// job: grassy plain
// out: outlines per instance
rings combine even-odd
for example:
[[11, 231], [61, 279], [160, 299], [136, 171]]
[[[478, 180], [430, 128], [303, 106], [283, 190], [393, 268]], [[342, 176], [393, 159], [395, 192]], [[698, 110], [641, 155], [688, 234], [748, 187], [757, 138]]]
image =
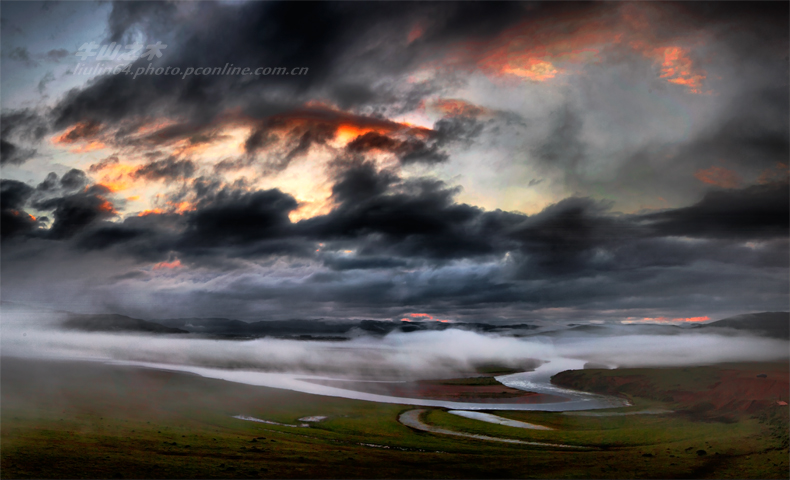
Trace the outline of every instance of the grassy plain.
[[[681, 414], [584, 417], [542, 412], [494, 412], [502, 416], [555, 427], [555, 431], [524, 430], [479, 422], [449, 414], [441, 409], [431, 409], [424, 418], [429, 423], [455, 430], [501, 437], [592, 446], [594, 451], [570, 451], [474, 440], [415, 431], [396, 422], [399, 414], [413, 407], [325, 397], [231, 383], [187, 374], [82, 362], [35, 361], [3, 358], [0, 421], [0, 464], [3, 478], [688, 478], [788, 478], [788, 451], [777, 432], [787, 428], [787, 407], [773, 405], [754, 412], [743, 412], [723, 422], [707, 415]], [[240, 414], [293, 425], [303, 416], [325, 415], [330, 418], [305, 429], [250, 422], [231, 418]], [[678, 408], [679, 404], [629, 394], [638, 408]], [[663, 369], [657, 376], [672, 375]]]

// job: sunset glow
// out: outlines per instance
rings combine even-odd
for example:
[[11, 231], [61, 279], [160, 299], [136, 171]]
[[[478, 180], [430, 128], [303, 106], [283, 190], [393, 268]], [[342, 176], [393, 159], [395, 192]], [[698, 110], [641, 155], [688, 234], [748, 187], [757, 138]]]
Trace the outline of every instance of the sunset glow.
[[790, 352], [790, 1], [468, 1], [414, 2], [342, 1], [5, 0], [0, 9], [0, 310], [2, 478], [702, 478], [787, 478]]
[[688, 56], [688, 51], [678, 47], [668, 47], [663, 50], [663, 60], [661, 64], [661, 78], [665, 79], [669, 82], [687, 87], [688, 91], [692, 93], [703, 93], [702, 88], [702, 84], [706, 77], [704, 72], [696, 70]]
[[663, 317], [648, 317], [637, 319], [630, 317], [627, 319], [620, 322], [624, 324], [641, 323], [692, 323], [705, 322], [712, 319], [708, 316], [700, 316], [696, 317], [677, 318]]
[[411, 319], [426, 320], [435, 321], [443, 323], [451, 323], [451, 320], [441, 319], [435, 318], [432, 315], [424, 313], [411, 313], [408, 315]]
[[161, 262], [154, 265], [153, 268], [155, 270], [168, 269], [173, 269], [182, 267], [182, 265], [179, 259], [169, 262]]
[[695, 174], [695, 178], [705, 183], [725, 188], [738, 188], [741, 184], [741, 179], [738, 173], [719, 166], [713, 166], [704, 170], [698, 170]]
[[[24, 278], [50, 269], [76, 273], [73, 284], [103, 284], [103, 291], [79, 293], [47, 278], [3, 285], [10, 298], [71, 298], [76, 303], [112, 296], [107, 304], [142, 312], [142, 299], [155, 306], [165, 294], [176, 298], [169, 305], [221, 317], [313, 318], [338, 317], [404, 319], [421, 323], [504, 322], [524, 318], [551, 321], [697, 323], [731, 314], [755, 297], [779, 310], [786, 281], [778, 275], [786, 227], [783, 198], [788, 187], [786, 28], [772, 15], [737, 4], [644, 2], [450, 3], [422, 4], [290, 4], [246, 2], [165, 3], [160, 15], [169, 29], [154, 29], [155, 0], [127, 13], [130, 3], [99, 3], [101, 12], [83, 32], [54, 21], [71, 16], [61, 3], [17, 13], [17, 23], [55, 22], [24, 36], [4, 27], [3, 71], [13, 73], [3, 85], [4, 244], [8, 265], [44, 262], [27, 251], [47, 247], [69, 255], [53, 267], [16, 267]], [[306, 74], [196, 75], [72, 75], [78, 63], [88, 63], [71, 46], [154, 36], [169, 47], [149, 62], [156, 68], [195, 68], [194, 64], [306, 68]], [[281, 30], [259, 23], [297, 7], [322, 10], [323, 27]], [[143, 278], [154, 266], [185, 280], [177, 285], [152, 284]], [[214, 31], [229, 25], [239, 31], [219, 43]], [[90, 273], [93, 260], [107, 266], [105, 275]], [[292, 315], [291, 298], [304, 300]]]

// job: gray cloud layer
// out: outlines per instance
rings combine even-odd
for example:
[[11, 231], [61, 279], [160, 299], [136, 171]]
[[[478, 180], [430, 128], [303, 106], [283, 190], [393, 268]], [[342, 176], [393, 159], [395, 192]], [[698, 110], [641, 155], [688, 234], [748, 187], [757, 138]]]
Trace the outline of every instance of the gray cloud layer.
[[[153, 63], [180, 68], [223, 65], [309, 67], [309, 75], [294, 77], [189, 76], [104, 76], [62, 95], [50, 106], [3, 112], [1, 163], [18, 167], [35, 158], [45, 136], [69, 131], [67, 141], [99, 138], [113, 148], [146, 151], [152, 160], [134, 171], [135, 178], [179, 187], [164, 194], [172, 202], [189, 201], [194, 211], [119, 218], [124, 201], [89, 176], [119, 161], [111, 156], [87, 170], [46, 177], [38, 185], [7, 179], [2, 182], [2, 297], [87, 311], [114, 311], [146, 317], [209, 315], [249, 318], [333, 317], [390, 318], [417, 311], [456, 319], [583, 318], [721, 315], [788, 308], [788, 189], [786, 163], [790, 155], [787, 44], [787, 4], [667, 4], [667, 13], [645, 37], [650, 45], [667, 45], [698, 36], [715, 55], [694, 60], [706, 67], [708, 95], [693, 95], [657, 76], [655, 60], [617, 45], [600, 46], [597, 59], [578, 67], [579, 73], [538, 94], [538, 84], [517, 91], [529, 100], [520, 105], [514, 90], [480, 80], [478, 45], [492, 45], [519, 25], [578, 26], [581, 18], [610, 19], [620, 6], [605, 4], [438, 3], [403, 6], [399, 3], [201, 3], [116, 2], [108, 19], [108, 42], [140, 37], [169, 44], [164, 57]], [[287, 170], [291, 164], [334, 137], [338, 125], [350, 120], [382, 129], [360, 135], [337, 153], [329, 166], [332, 209], [309, 219], [290, 220], [300, 202], [280, 189], [251, 189], [245, 181], [226, 183], [220, 173], [254, 165], [262, 176]], [[519, 182], [555, 195], [547, 207], [533, 214], [482, 208], [460, 199], [466, 192], [453, 179], [466, 155], [477, 170], [496, 170], [492, 158], [514, 173], [500, 188]], [[159, 155], [159, 148], [177, 140], [209, 144], [230, 111], [253, 127], [240, 158], [217, 159], [213, 173], [202, 171], [193, 159]], [[385, 131], [394, 115], [416, 111], [429, 100], [469, 90], [494, 107], [444, 115], [424, 136], [403, 138]], [[282, 154], [265, 156], [275, 130], [296, 118], [310, 121], [287, 131]], [[164, 118], [176, 122], [148, 137], [130, 135], [143, 124]], [[441, 62], [460, 46], [473, 58], [455, 71]], [[371, 160], [374, 151], [393, 155], [399, 165], [384, 168]], [[669, 198], [663, 209], [639, 210], [644, 198]], [[422, 69], [433, 73], [427, 80], [408, 79]], [[410, 41], [407, 33], [420, 24], [422, 33]], [[337, 105], [337, 110], [314, 106], [316, 102]], [[22, 50], [8, 54], [24, 62]]]

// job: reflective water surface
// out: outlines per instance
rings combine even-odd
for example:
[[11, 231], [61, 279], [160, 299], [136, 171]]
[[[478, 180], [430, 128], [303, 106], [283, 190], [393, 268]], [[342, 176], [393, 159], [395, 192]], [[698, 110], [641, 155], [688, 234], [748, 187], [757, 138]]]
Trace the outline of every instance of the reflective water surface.
[[560, 359], [545, 363], [534, 371], [496, 377], [503, 385], [522, 390], [550, 394], [568, 399], [560, 402], [542, 403], [486, 403], [458, 402], [429, 399], [399, 397], [369, 393], [339, 388], [313, 383], [305, 380], [324, 379], [330, 380], [333, 378], [286, 373], [276, 373], [242, 370], [230, 370], [191, 366], [128, 361], [114, 361], [109, 363], [191, 373], [205, 377], [239, 383], [291, 390], [311, 394], [385, 403], [446, 408], [460, 410], [570, 411], [620, 407], [629, 405], [624, 399], [565, 389], [551, 385], [549, 377], [563, 370], [583, 368], [583, 361], [570, 359]]

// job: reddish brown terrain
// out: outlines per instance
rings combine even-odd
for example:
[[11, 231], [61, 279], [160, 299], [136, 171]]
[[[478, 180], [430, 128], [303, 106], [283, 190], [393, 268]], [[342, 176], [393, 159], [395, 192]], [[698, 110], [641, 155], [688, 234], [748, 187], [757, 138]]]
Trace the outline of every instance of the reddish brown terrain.
[[790, 389], [790, 366], [783, 362], [771, 363], [725, 364], [714, 366], [663, 369], [667, 375], [644, 374], [640, 369], [592, 370], [562, 372], [551, 379], [554, 383], [568, 387], [614, 395], [636, 396], [675, 403], [681, 408], [700, 413], [705, 412], [724, 414], [753, 413], [787, 402]]
[[789, 388], [787, 364], [784, 371], [778, 370], [764, 371], [757, 375], [767, 375], [764, 377], [755, 375], [755, 371], [748, 371], [729, 369], [721, 371], [719, 380], [701, 392], [678, 392], [674, 395], [677, 401], [687, 404], [698, 404], [703, 401], [712, 404], [714, 409], [727, 411], [736, 410], [751, 412], [756, 411], [788, 399], [788, 392]]

